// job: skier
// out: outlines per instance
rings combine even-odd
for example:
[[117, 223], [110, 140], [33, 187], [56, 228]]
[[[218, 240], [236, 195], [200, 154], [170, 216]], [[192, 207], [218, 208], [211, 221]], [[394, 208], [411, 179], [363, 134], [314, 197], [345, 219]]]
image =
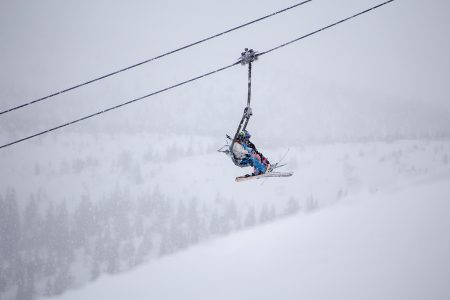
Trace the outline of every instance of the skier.
[[247, 176], [255, 176], [260, 175], [265, 173], [269, 170], [271, 166], [269, 161], [258, 151], [253, 143], [249, 140], [251, 136], [247, 129], [239, 132], [236, 142], [233, 146], [233, 154], [240, 166], [244, 167], [249, 166], [253, 166], [254, 170], [253, 174]]
[[[278, 172], [274, 170], [285, 165], [286, 164], [280, 164], [281, 160], [272, 165], [270, 163], [256, 148], [254, 144], [249, 140], [251, 136], [249, 132], [245, 130], [252, 115], [252, 110], [250, 106], [251, 94], [251, 69], [252, 63], [257, 59], [259, 54], [254, 50], [246, 48], [244, 52], [242, 52], [239, 61], [242, 65], [248, 65], [248, 90], [247, 105], [245, 109], [234, 138], [227, 135], [227, 144], [217, 151], [224, 153], [231, 158], [233, 162], [236, 166], [243, 167], [252, 166], [254, 170], [254, 173], [236, 177], [237, 182], [254, 179], [273, 177], [288, 177], [294, 174], [291, 172]], [[228, 143], [229, 140], [232, 144]]]

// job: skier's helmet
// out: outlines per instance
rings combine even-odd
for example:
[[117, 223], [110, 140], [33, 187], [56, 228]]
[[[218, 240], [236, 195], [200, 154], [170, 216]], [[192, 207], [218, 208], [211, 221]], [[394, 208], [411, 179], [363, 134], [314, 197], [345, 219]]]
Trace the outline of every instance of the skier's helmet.
[[247, 140], [251, 137], [250, 133], [246, 130], [242, 130], [244, 131], [240, 131], [238, 137], [239, 139], [243, 140]]

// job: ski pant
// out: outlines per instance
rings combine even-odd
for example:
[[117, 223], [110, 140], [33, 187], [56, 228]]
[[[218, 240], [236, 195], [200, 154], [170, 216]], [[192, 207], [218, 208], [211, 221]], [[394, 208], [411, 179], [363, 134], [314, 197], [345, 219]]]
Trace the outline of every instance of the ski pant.
[[266, 171], [266, 166], [260, 161], [259, 156], [255, 155], [251, 155], [247, 156], [242, 159], [240, 164], [243, 166], [251, 166], [255, 168], [255, 170], [259, 171], [259, 173], [265, 173]]

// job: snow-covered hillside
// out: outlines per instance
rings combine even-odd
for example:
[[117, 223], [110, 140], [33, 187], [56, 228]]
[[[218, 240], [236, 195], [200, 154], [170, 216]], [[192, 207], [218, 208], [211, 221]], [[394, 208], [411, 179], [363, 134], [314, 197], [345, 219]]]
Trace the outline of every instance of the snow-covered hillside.
[[78, 291], [72, 291], [56, 299], [64, 300], [81, 299], [297, 299], [409, 299], [450, 299], [450, 289], [448, 282], [450, 275], [450, 221], [448, 217], [450, 186], [450, 179], [434, 182], [425, 182], [407, 190], [373, 195], [365, 193], [350, 197], [343, 204], [314, 213], [298, 215], [224, 238], [214, 240], [192, 248], [182, 253], [152, 262], [129, 273], [101, 278], [98, 282]]
[[[389, 194], [398, 193], [398, 206], [403, 205], [403, 211], [395, 221], [381, 218], [372, 226], [397, 226], [411, 211], [419, 208], [409, 204], [408, 197], [416, 193], [416, 186], [439, 182], [425, 189], [444, 198], [449, 196], [444, 183], [450, 178], [450, 142], [445, 140], [416, 140], [306, 145], [291, 148], [285, 159], [288, 164], [285, 169], [295, 172], [293, 177], [236, 183], [233, 178], [251, 170], [236, 168], [228, 157], [216, 151], [224, 140], [198, 136], [139, 134], [100, 135], [65, 135], [53, 139], [50, 153], [48, 143], [33, 143], [35, 157], [27, 157], [25, 148], [3, 153], [2, 186], [0, 197], [3, 239], [19, 241], [3, 251], [8, 254], [3, 263], [6, 288], [2, 296], [11, 299], [20, 291], [31, 291], [36, 295], [58, 295], [70, 289], [82, 289], [98, 278], [102, 281], [106, 274], [115, 274], [141, 267], [145, 263], [152, 267], [158, 261], [199, 245], [214, 255], [216, 248], [207, 248], [210, 241], [222, 236], [229, 236], [248, 229], [260, 225], [266, 228], [282, 226], [275, 222], [301, 211], [298, 222], [307, 222], [336, 210], [340, 211], [355, 204], [355, 209], [370, 203], [371, 209], [376, 210], [377, 199], [385, 199]], [[255, 137], [255, 141], [271, 160], [275, 161], [284, 155], [288, 149], [269, 147]], [[311, 233], [292, 230], [285, 233], [293, 240], [307, 238]], [[24, 285], [15, 285], [11, 279], [22, 274], [34, 274], [31, 279], [26, 277]], [[420, 224], [437, 221], [424, 210]], [[368, 242], [358, 248], [364, 252], [373, 246]], [[16, 265], [14, 252], [20, 254], [22, 264]], [[380, 202], [380, 211], [390, 204], [389, 200]], [[19, 273], [24, 268], [31, 268], [34, 273]], [[266, 243], [277, 243], [275, 238], [269, 238]], [[414, 200], [426, 201], [425, 196]], [[443, 238], [440, 242], [444, 246], [447, 241]], [[411, 227], [411, 235], [418, 231]], [[10, 205], [17, 202], [19, 209]], [[320, 224], [308, 226], [321, 228]], [[280, 246], [280, 251], [288, 246]]]

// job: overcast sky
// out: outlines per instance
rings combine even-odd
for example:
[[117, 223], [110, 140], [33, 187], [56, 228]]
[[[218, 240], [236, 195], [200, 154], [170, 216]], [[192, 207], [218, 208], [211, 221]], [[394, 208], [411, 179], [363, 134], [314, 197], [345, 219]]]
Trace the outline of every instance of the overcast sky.
[[[263, 127], [263, 112], [286, 112], [304, 119], [315, 113], [322, 119], [330, 118], [329, 112], [321, 115], [330, 105], [343, 106], [349, 114], [364, 114], [353, 103], [372, 108], [383, 107], [382, 115], [392, 108], [396, 115], [406, 110], [406, 118], [415, 119], [409, 112], [423, 113], [424, 108], [432, 110], [421, 118], [425, 124], [436, 114], [449, 111], [450, 36], [448, 32], [450, 3], [446, 1], [397, 0], [386, 6], [351, 21], [262, 57], [254, 66], [253, 100], [256, 111], [261, 113], [254, 123]], [[69, 1], [44, 0], [40, 1], [0, 0], [0, 109], [24, 103], [154, 56], [293, 4], [298, 1], [205, 1], [87, 1], [83, 0]], [[53, 126], [131, 99], [214, 69], [234, 62], [245, 46], [262, 51], [305, 34], [381, 2], [372, 0], [315, 0], [303, 6], [220, 38], [103, 81], [54, 98], [48, 101], [0, 117], [0, 126], [5, 129], [11, 124], [28, 122], [32, 126]], [[246, 100], [246, 70], [240, 66], [179, 89], [125, 108], [82, 126], [94, 127], [108, 119], [136, 121], [158, 111], [168, 112], [158, 122], [166, 121], [178, 115], [186, 116], [173, 126], [184, 127], [206, 112], [223, 119], [225, 124], [216, 127], [217, 132], [228, 130], [239, 117]]]

